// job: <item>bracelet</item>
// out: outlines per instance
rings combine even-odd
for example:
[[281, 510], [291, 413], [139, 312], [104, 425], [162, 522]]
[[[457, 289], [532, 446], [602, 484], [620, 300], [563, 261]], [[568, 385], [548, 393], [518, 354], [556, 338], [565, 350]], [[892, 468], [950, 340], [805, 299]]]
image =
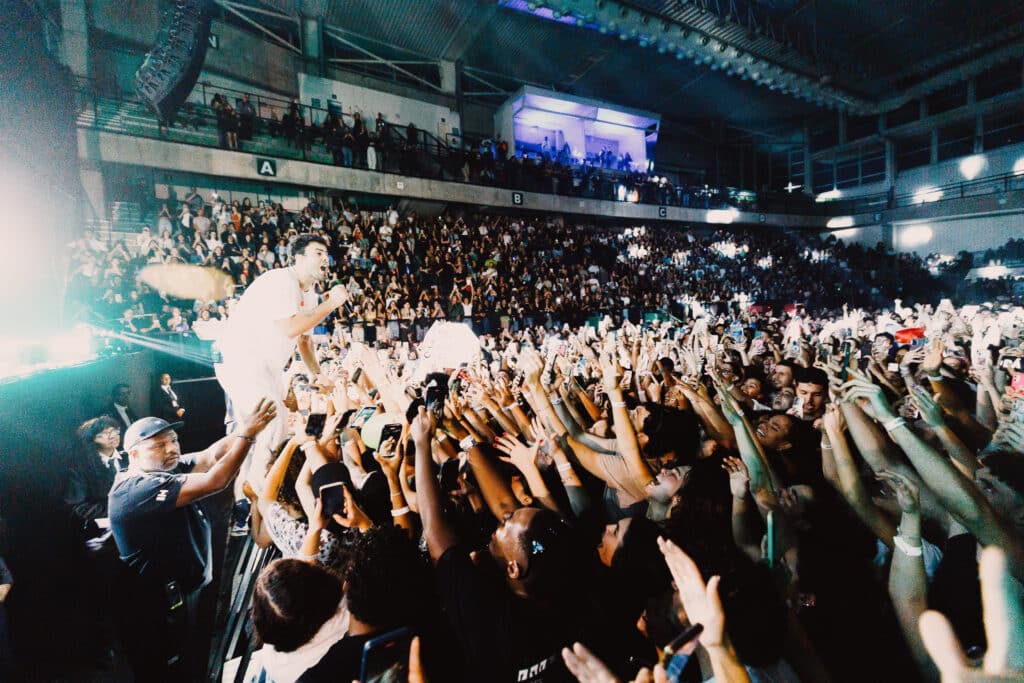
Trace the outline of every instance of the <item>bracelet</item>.
[[501, 408], [502, 412], [507, 412], [511, 411], [516, 408], [518, 404], [516, 403], [512, 403], [510, 404]]
[[448, 438], [446, 433], [442, 431], [437, 433], [435, 438], [436, 438], [438, 442], [440, 442]]
[[912, 557], [920, 557], [923, 553], [923, 545], [913, 546], [911, 545], [899, 535], [894, 535], [893, 538], [894, 546], [906, 555]]
[[556, 466], [557, 471], [561, 473], [572, 471], [572, 467], [571, 463], [565, 462], [567, 463], [560, 464]]
[[611, 407], [614, 408], [622, 408], [627, 406], [625, 405], [627, 405], [625, 401], [611, 401]]
[[552, 406], [556, 405], [560, 405], [563, 402], [561, 398], [553, 398], [555, 399], [550, 399], [550, 402]]
[[250, 444], [255, 442], [255, 438], [253, 437], [248, 436], [238, 433], [240, 434], [233, 434], [232, 436], [248, 441]]
[[467, 451], [477, 445], [476, 441], [471, 435], [466, 437], [461, 441], [459, 442], [459, 446], [460, 450]]
[[928, 373], [927, 377], [930, 381], [935, 382], [940, 382], [944, 380], [944, 376], [940, 375], [934, 376]]
[[394, 498], [395, 497], [402, 497], [404, 494], [401, 492], [398, 492], [390, 494], [390, 497]]
[[402, 507], [391, 511], [392, 518], [397, 518], [409, 513], [410, 513], [410, 509], [407, 505]]
[[885, 422], [883, 426], [886, 431], [891, 433], [894, 430], [902, 426], [905, 426], [906, 424], [905, 420], [901, 417], [896, 417], [886, 423]]
[[822, 442], [820, 445], [821, 449], [826, 450], [831, 450], [833, 449], [832, 445], [828, 442]]

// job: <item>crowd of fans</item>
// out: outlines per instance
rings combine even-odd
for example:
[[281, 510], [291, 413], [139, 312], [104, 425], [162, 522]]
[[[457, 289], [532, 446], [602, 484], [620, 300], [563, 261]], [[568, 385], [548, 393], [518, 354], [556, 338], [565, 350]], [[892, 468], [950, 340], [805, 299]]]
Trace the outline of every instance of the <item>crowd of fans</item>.
[[[281, 553], [256, 581], [251, 615], [261, 649], [255, 659], [270, 681], [350, 681], [359, 677], [377, 637], [400, 645], [383, 658], [387, 668], [409, 665], [408, 681], [692, 681], [958, 680], [1023, 680], [1019, 583], [1024, 576], [1024, 308], [906, 305], [898, 300], [880, 308], [841, 307], [828, 315], [774, 315], [737, 306], [647, 325], [520, 326], [483, 335], [459, 367], [431, 366], [415, 345], [393, 344], [378, 352], [342, 327], [317, 343], [319, 374], [295, 360], [288, 370], [288, 437], [275, 451], [268, 468], [244, 474], [254, 540]], [[118, 445], [114, 421], [82, 426], [89, 457], [105, 464]], [[967, 669], [984, 654], [984, 673]]]
[[[88, 234], [73, 245], [70, 289], [83, 315], [133, 333], [182, 332], [231, 315], [232, 301], [178, 301], [135, 280], [147, 264], [183, 263], [223, 270], [242, 290], [265, 272], [291, 266], [312, 247], [326, 249], [325, 300], [337, 308], [314, 333], [317, 369], [296, 357], [287, 369], [286, 434], [263, 467], [240, 468], [245, 449], [276, 416], [268, 404], [237, 418], [241, 439], [183, 458], [171, 425], [184, 412], [167, 376], [153, 392], [164, 422], [136, 421], [122, 387], [116, 387], [107, 415], [83, 425], [80, 464], [103, 489], [129, 459], [118, 446], [160, 437], [157, 471], [168, 457], [217, 473], [204, 496], [236, 477], [251, 506], [248, 529], [256, 543], [281, 554], [256, 580], [252, 606], [259, 668], [274, 682], [365, 679], [367, 661], [409, 668], [409, 681], [601, 681], [1024, 680], [1020, 582], [1024, 575], [1024, 310], [1010, 301], [935, 303], [948, 277], [928, 274], [928, 260], [802, 235], [583, 226], [497, 216], [436, 217], [310, 205], [295, 213], [269, 203], [207, 201], [194, 190], [133, 243], [107, 244]], [[83, 491], [79, 474], [68, 485], [83, 525], [108, 514], [104, 491]], [[455, 341], [438, 322], [467, 322], [480, 339], [451, 361]], [[109, 532], [99, 571], [116, 572]], [[192, 633], [179, 647], [203, 648]], [[984, 653], [984, 671], [966, 671]], [[671, 313], [652, 322], [643, 312]]]
[[934, 278], [919, 257], [812, 236], [739, 230], [683, 231], [671, 228], [615, 228], [565, 225], [532, 217], [399, 215], [396, 211], [364, 212], [341, 205], [327, 207], [311, 202], [300, 211], [288, 212], [279, 204], [201, 196], [195, 189], [175, 205], [163, 203], [155, 225], [110, 243], [88, 232], [72, 245], [69, 293], [78, 316], [132, 333], [187, 332], [197, 320], [223, 319], [228, 314], [224, 301], [176, 300], [137, 280], [138, 271], [149, 264], [182, 263], [217, 268], [230, 276], [239, 293], [261, 273], [289, 265], [291, 244], [301, 232], [314, 232], [328, 240], [332, 279], [347, 286], [353, 303], [335, 319], [370, 340], [419, 338], [434, 319], [468, 320], [480, 334], [537, 323], [577, 325], [604, 314], [638, 320], [643, 314], [657, 312], [681, 316], [700, 310], [777, 310], [796, 303], [816, 312], [841, 305], [874, 305], [894, 295], [913, 302], [933, 295], [938, 287], [953, 293], [955, 282]]

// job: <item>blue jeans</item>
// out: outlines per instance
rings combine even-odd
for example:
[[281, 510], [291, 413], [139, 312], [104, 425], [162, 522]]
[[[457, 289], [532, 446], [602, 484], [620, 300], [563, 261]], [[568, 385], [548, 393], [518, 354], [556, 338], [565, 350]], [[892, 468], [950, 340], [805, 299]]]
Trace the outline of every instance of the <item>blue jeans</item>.
[[342, 147], [342, 151], [343, 165], [347, 167], [353, 167], [353, 150], [349, 147]]

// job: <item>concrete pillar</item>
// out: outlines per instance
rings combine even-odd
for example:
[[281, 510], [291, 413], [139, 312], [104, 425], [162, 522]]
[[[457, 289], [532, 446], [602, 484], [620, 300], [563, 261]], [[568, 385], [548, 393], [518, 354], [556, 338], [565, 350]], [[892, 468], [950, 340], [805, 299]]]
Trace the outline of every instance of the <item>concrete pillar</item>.
[[980, 153], [984, 151], [984, 126], [982, 114], [979, 112], [975, 118], [974, 149], [973, 148], [974, 153]]
[[885, 170], [885, 181], [887, 187], [893, 187], [895, 183], [896, 173], [897, 173], [895, 155], [895, 143], [891, 140], [887, 138], [884, 142]]
[[804, 173], [803, 184], [803, 189], [804, 193], [813, 196], [814, 192], [813, 185], [813, 162], [811, 154], [810, 141], [810, 130], [809, 125], [805, 123], [803, 129], [803, 135], [802, 146]]
[[938, 133], [938, 128], [932, 128], [930, 136], [930, 164], [938, 164], [938, 148], [939, 144]]
[[89, 23], [87, 10], [88, 4], [77, 0], [61, 0], [62, 43], [61, 44], [62, 61], [77, 77], [88, 78], [90, 73], [89, 58]]
[[442, 91], [446, 94], [456, 94], [458, 81], [457, 76], [457, 66], [455, 61], [442, 60], [438, 62], [440, 75], [440, 84]]
[[302, 16], [301, 21], [301, 44], [306, 71], [314, 75], [322, 76], [326, 74], [326, 65], [323, 47], [323, 18], [318, 16], [314, 17]]
[[896, 231], [892, 223], [886, 223], [881, 226], [881, 234], [880, 241], [890, 250], [895, 251], [897, 250], [896, 237]]
[[85, 200], [82, 204], [83, 220], [93, 219], [102, 220], [107, 218], [105, 198], [105, 188], [103, 176], [99, 168], [90, 162], [81, 159], [79, 164], [81, 181]]

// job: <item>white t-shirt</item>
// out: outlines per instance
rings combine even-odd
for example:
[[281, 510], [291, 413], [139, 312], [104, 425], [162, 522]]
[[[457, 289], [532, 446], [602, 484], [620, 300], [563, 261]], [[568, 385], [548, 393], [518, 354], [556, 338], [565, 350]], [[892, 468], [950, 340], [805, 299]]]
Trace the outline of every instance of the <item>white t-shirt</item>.
[[296, 339], [286, 336], [275, 324], [300, 312], [311, 310], [319, 304], [319, 296], [313, 289], [303, 292], [300, 288], [297, 276], [293, 268], [270, 270], [256, 278], [232, 309], [219, 345], [226, 366], [243, 366], [255, 372], [280, 373], [296, 348]]

